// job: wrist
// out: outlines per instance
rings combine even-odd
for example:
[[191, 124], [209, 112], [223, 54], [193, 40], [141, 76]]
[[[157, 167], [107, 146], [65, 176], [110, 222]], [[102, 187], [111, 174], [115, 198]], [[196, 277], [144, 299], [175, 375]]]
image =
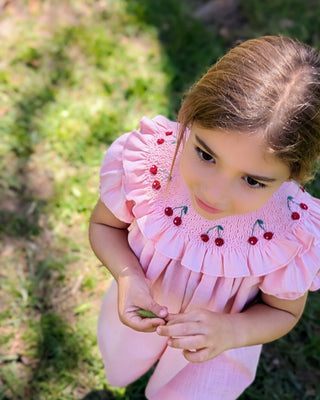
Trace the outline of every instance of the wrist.
[[118, 272], [117, 276], [114, 276], [115, 279], [118, 283], [120, 280], [129, 279], [127, 278], [134, 279], [139, 279], [137, 280], [145, 279], [144, 271], [143, 270], [141, 266], [136, 266], [138, 267], [129, 266], [131, 267], [124, 267]]
[[239, 332], [240, 328], [239, 330], [240, 323], [239, 319], [241, 319], [241, 314], [237, 313], [238, 314], [224, 314], [226, 319], [226, 342], [228, 345], [228, 349], [232, 349], [236, 348], [243, 347], [245, 341], [244, 336], [245, 336], [243, 331]]

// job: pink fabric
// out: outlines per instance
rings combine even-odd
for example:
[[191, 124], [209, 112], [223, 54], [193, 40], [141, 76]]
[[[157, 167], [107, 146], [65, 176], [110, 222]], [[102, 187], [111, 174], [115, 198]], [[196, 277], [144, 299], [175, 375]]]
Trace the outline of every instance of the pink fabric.
[[[170, 312], [178, 312], [204, 307], [217, 312], [239, 312], [261, 291], [284, 299], [296, 299], [309, 290], [317, 290], [320, 286], [320, 201], [312, 197], [293, 182], [283, 184], [266, 205], [256, 212], [209, 221], [196, 214], [192, 207], [187, 189], [180, 176], [178, 155], [172, 179], [167, 186], [167, 180], [175, 147], [178, 125], [161, 116], [151, 120], [145, 118], [141, 119], [140, 130], [122, 135], [109, 149], [102, 165], [101, 172], [100, 195], [102, 200], [118, 218], [131, 224], [129, 231], [129, 242], [151, 283], [154, 296], [159, 303], [168, 306]], [[147, 388], [147, 399], [179, 400], [177, 392], [185, 399], [235, 399], [253, 381], [261, 346], [232, 350], [204, 364], [188, 364], [179, 351], [166, 347], [166, 343], [155, 334], [142, 334], [124, 327], [117, 318], [116, 301], [116, 289], [114, 285], [106, 295], [100, 314], [98, 332], [98, 338], [105, 365], [107, 378], [111, 384], [118, 386], [126, 385], [144, 373], [156, 360], [160, 359]], [[182, 381], [188, 381], [197, 374], [201, 375], [202, 384], [184, 385], [184, 392], [178, 391]], [[255, 245], [249, 244], [248, 239], [253, 235], [259, 240]], [[204, 242], [200, 235], [209, 231], [209, 241]], [[181, 217], [181, 226], [173, 225], [173, 218]], [[166, 207], [171, 207], [173, 215], [168, 217], [164, 211]], [[223, 246], [217, 246], [214, 241], [218, 237], [224, 241]], [[273, 234], [271, 240], [264, 237], [266, 231]], [[292, 213], [299, 213], [299, 219], [292, 219]]]

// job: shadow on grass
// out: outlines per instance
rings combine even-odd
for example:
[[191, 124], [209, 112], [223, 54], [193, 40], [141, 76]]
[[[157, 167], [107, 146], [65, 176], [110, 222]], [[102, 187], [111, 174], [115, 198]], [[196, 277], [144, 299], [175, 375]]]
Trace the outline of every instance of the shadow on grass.
[[[52, 237], [44, 239], [50, 230], [47, 222], [47, 195], [44, 187], [40, 197], [33, 190], [27, 168], [36, 146], [42, 139], [37, 124], [43, 109], [50, 103], [55, 102], [55, 92], [59, 86], [63, 86], [71, 74], [72, 64], [65, 51], [71, 40], [68, 29], [64, 29], [46, 43], [45, 47], [25, 53], [22, 59], [16, 60], [34, 70], [43, 59], [50, 58], [50, 66], [47, 70], [47, 75], [43, 82], [38, 81], [35, 85], [31, 83], [26, 90], [22, 89], [13, 107], [14, 121], [11, 132], [7, 132], [11, 140], [11, 151], [17, 161], [6, 176], [11, 184], [7, 185], [0, 181], [0, 243], [16, 247], [14, 252], [22, 254], [19, 265], [8, 265], [3, 267], [8, 269], [8, 277], [10, 281], [10, 269], [21, 268], [21, 279], [24, 283], [25, 302], [22, 311], [23, 317], [17, 316], [17, 320], [26, 321], [34, 337], [25, 339], [36, 349], [31, 357], [32, 367], [28, 369], [28, 380], [0, 373], [0, 382], [12, 395], [14, 399], [26, 398], [39, 399], [44, 387], [48, 387], [51, 381], [58, 382], [60, 378], [66, 383], [71, 380], [72, 372], [78, 369], [80, 360], [84, 358], [89, 351], [82, 342], [82, 336], [74, 331], [67, 319], [56, 313], [51, 301], [52, 290], [62, 286], [65, 276], [64, 261], [71, 249], [58, 247]], [[1, 306], [9, 309], [10, 303]], [[21, 336], [15, 332], [10, 336]], [[19, 295], [20, 288], [14, 288]], [[22, 361], [19, 353], [18, 362]], [[17, 346], [16, 342], [12, 347]]]
[[61, 317], [51, 312], [44, 312], [41, 316], [39, 327], [41, 339], [38, 344], [38, 351], [37, 358], [39, 362], [33, 376], [32, 381], [37, 384], [32, 389], [30, 393], [35, 395], [41, 383], [46, 383], [53, 379], [58, 382], [63, 375], [76, 369], [82, 354], [85, 350], [81, 340], [81, 336], [76, 333]]
[[94, 390], [89, 393], [84, 397], [80, 400], [115, 400], [118, 398], [114, 396], [114, 394], [108, 391], [104, 390]]
[[[13, 107], [14, 123], [6, 134], [11, 137], [11, 150], [17, 160], [16, 165], [9, 178], [14, 184], [9, 191], [8, 201], [18, 205], [12, 212], [6, 208], [2, 209], [0, 204], [0, 233], [10, 236], [27, 238], [40, 234], [39, 215], [44, 212], [45, 202], [39, 199], [28, 184], [27, 166], [37, 144], [42, 140], [39, 129], [37, 124], [41, 115], [42, 110], [50, 103], [55, 102], [55, 93], [58, 86], [62, 86], [66, 79], [70, 77], [72, 65], [64, 50], [71, 38], [68, 30], [64, 30], [46, 44], [46, 48], [25, 52], [24, 56], [14, 61], [27, 65], [32, 70], [37, 70], [36, 65], [46, 58], [50, 57], [50, 66], [47, 70], [47, 77], [39, 84], [29, 83], [29, 89], [21, 92], [19, 97]], [[31, 202], [36, 202], [36, 206], [30, 209]], [[44, 199], [47, 197], [46, 193], [42, 193]], [[0, 181], [0, 192], [2, 190]], [[5, 191], [2, 195], [6, 197]]]
[[[43, 60], [50, 61], [45, 78], [32, 83], [26, 88], [20, 88], [11, 111], [14, 117], [14, 122], [11, 126], [11, 131], [7, 133], [10, 138], [11, 151], [16, 161], [6, 174], [9, 183], [2, 185], [0, 176], [0, 238], [2, 243], [16, 246], [15, 252], [21, 253], [20, 264], [12, 267], [11, 263], [5, 266], [8, 270], [8, 279], [10, 279], [10, 270], [19, 269], [24, 286], [21, 290], [25, 299], [17, 319], [24, 321], [28, 326], [27, 350], [31, 350], [32, 355], [17, 354], [16, 363], [25, 368], [26, 376], [15, 376], [10, 371], [14, 369], [12, 363], [8, 374], [0, 372], [0, 398], [10, 399], [5, 392], [10, 393], [14, 399], [31, 398], [56, 398], [57, 393], [62, 393], [64, 389], [79, 379], [75, 377], [80, 370], [80, 364], [87, 364], [96, 372], [101, 370], [101, 365], [93, 366], [91, 350], [81, 332], [77, 332], [72, 326], [73, 313], [69, 322], [68, 314], [56, 309], [53, 303], [53, 294], [56, 289], [65, 289], [65, 261], [70, 251], [65, 242], [62, 247], [55, 243], [48, 221], [49, 199], [44, 187], [40, 196], [34, 190], [28, 174], [28, 167], [37, 146], [43, 140], [38, 123], [46, 107], [56, 101], [56, 92], [62, 87], [68, 85], [72, 74], [72, 63], [67, 51], [77, 39], [71, 27], [61, 29], [40, 48], [25, 51], [22, 58], [16, 60], [36, 73]], [[85, 398], [123, 399], [111, 390], [91, 391]], [[10, 333], [12, 338], [21, 337], [23, 328], [22, 324], [16, 330]], [[15, 292], [15, 307], [20, 307], [20, 298]], [[10, 302], [1, 305], [6, 311], [10, 309]], [[130, 395], [130, 399], [142, 399], [142, 394], [136, 397]], [[135, 382], [133, 392], [137, 393]], [[19, 294], [20, 288], [14, 290]]]
[[[140, 378], [125, 388], [125, 394], [121, 396], [121, 399], [130, 400], [147, 400], [145, 396], [145, 390], [147, 382], [153, 373], [154, 367], [153, 367]], [[101, 391], [93, 391], [89, 393], [83, 398], [80, 400], [104, 400], [102, 399], [109, 400], [118, 400], [117, 394], [111, 392], [105, 389]]]

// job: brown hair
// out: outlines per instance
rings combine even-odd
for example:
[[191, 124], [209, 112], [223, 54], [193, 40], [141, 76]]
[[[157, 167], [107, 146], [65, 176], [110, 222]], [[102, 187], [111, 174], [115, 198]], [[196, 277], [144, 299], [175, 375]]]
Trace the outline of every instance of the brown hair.
[[238, 131], [242, 133], [262, 133], [270, 151], [289, 166], [292, 178], [300, 182], [308, 180], [314, 162], [320, 154], [320, 55], [318, 51], [298, 41], [287, 37], [267, 36], [256, 39], [249, 40], [232, 49], [214, 65], [207, 72], [191, 89], [184, 99], [178, 115], [180, 130], [177, 151], [182, 141], [186, 130], [194, 121], [204, 128]]

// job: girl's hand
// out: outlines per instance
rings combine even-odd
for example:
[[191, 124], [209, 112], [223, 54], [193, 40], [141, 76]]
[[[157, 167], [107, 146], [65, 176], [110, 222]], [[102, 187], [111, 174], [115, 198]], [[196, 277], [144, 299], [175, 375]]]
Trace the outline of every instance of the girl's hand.
[[183, 350], [184, 357], [191, 362], [203, 362], [215, 357], [224, 351], [233, 348], [234, 336], [237, 333], [233, 331], [230, 315], [216, 313], [203, 309], [199, 309], [183, 314], [169, 315], [166, 319], [170, 322], [165, 326], [158, 326], [157, 331], [159, 335], [169, 337], [168, 344], [171, 347]]
[[[165, 323], [164, 319], [168, 313], [167, 308], [161, 306], [154, 301], [152, 297], [142, 268], [136, 256], [130, 247], [128, 241], [128, 224], [118, 219], [106, 206], [100, 199], [91, 214], [89, 236], [91, 245], [98, 259], [106, 266], [117, 282], [118, 286], [118, 311], [120, 319], [124, 324], [138, 331], [150, 332], [155, 331], [156, 327]], [[161, 318], [145, 318], [136, 314], [139, 309], [149, 310]]]
[[[118, 309], [120, 320], [126, 325], [137, 331], [150, 332], [155, 331], [157, 327], [166, 323], [164, 319], [167, 317], [168, 313], [167, 308], [162, 306], [155, 302], [151, 295], [146, 279], [142, 276], [132, 275], [126, 275], [118, 278]], [[139, 314], [139, 310], [151, 311], [154, 314], [159, 316], [159, 318], [150, 318]]]

